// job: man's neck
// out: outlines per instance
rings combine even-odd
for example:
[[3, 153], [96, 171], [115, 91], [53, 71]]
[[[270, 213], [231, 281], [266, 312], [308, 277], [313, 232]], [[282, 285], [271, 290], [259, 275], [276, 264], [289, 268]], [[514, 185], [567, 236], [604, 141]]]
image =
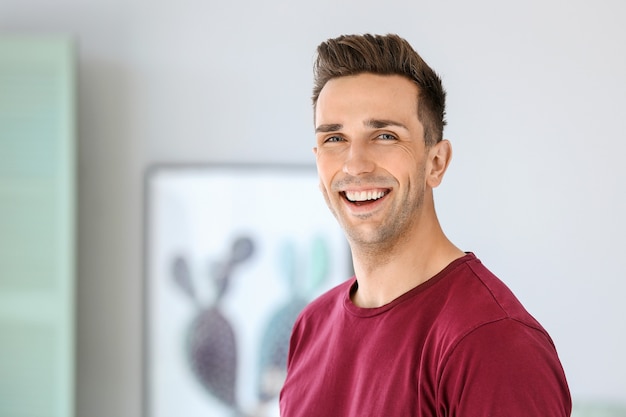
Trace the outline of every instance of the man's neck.
[[405, 293], [423, 283], [437, 274], [453, 261], [466, 254], [451, 243], [443, 233], [439, 225], [435, 223], [433, 230], [407, 237], [383, 248], [359, 246], [352, 245], [352, 250], [355, 272], [358, 282], [358, 289], [353, 295], [352, 300], [356, 306], [369, 308], [379, 307], [388, 303]]

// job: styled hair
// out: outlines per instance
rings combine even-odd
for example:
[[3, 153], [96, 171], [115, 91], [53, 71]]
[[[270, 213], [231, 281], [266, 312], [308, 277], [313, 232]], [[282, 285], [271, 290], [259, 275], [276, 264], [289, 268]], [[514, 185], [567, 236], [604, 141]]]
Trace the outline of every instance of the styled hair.
[[394, 34], [382, 35], [362, 34], [364, 35], [344, 35], [326, 41], [320, 44], [317, 49], [317, 54], [314, 64], [314, 84], [312, 100], [315, 108], [321, 90], [329, 80], [339, 77], [368, 73], [383, 75], [400, 75], [406, 77], [418, 86], [418, 95], [416, 99], [418, 119], [424, 127], [424, 139], [427, 146], [431, 146], [442, 140], [445, 122], [445, 100], [446, 94], [440, 78], [427, 64], [406, 40]]

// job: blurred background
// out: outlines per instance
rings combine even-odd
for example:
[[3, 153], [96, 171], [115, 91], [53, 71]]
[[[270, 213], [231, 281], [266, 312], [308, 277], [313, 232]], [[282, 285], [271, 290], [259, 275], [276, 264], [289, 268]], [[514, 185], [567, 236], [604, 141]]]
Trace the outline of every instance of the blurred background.
[[157, 163], [314, 163], [311, 94], [313, 54], [318, 42], [345, 33], [397, 33], [408, 39], [441, 76], [448, 91], [448, 126], [444, 135], [452, 141], [455, 154], [451, 167], [435, 198], [444, 230], [459, 247], [476, 253], [514, 292], [552, 335], [566, 371], [575, 404], [626, 404], [626, 315], [624, 266], [626, 143], [626, 3], [619, 0], [533, 0], [515, 3], [492, 0], [399, 1], [375, 2], [367, 0], [300, 2], [283, 1], [137, 0], [1, 0], [0, 5], [0, 35], [64, 36], [72, 40], [75, 62], [76, 179], [75, 233], [75, 304], [67, 312], [74, 320], [67, 336], [74, 339], [72, 362], [67, 364], [75, 390], [58, 394], [71, 399], [77, 417], [142, 416], [143, 311], [144, 179], [147, 169]]

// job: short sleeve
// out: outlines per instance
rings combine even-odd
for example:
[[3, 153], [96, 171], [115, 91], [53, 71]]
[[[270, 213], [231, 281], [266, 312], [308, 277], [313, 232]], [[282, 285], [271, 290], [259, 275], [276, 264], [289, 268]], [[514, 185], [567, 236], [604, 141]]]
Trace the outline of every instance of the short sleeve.
[[564, 373], [553, 344], [548, 335], [540, 329], [532, 327], [511, 318], [507, 318], [480, 326], [462, 338], [453, 348], [442, 365], [437, 392], [440, 415], [452, 417], [505, 417], [539, 416], [552, 417], [569, 417], [571, 412], [571, 398]]

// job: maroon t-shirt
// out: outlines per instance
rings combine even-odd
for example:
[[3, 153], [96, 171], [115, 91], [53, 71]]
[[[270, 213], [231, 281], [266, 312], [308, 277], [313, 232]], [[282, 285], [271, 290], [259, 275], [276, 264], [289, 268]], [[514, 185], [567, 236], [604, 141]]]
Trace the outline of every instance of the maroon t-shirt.
[[471, 253], [453, 262], [436, 276], [384, 306], [377, 308], [358, 308], [350, 300], [350, 293], [358, 283], [354, 278], [336, 287], [312, 302], [303, 310], [294, 327], [290, 347], [287, 376], [280, 398], [281, 417], [411, 417], [469, 417], [570, 416], [571, 398], [564, 373], [551, 338], [541, 326], [524, 308], [508, 288]]

